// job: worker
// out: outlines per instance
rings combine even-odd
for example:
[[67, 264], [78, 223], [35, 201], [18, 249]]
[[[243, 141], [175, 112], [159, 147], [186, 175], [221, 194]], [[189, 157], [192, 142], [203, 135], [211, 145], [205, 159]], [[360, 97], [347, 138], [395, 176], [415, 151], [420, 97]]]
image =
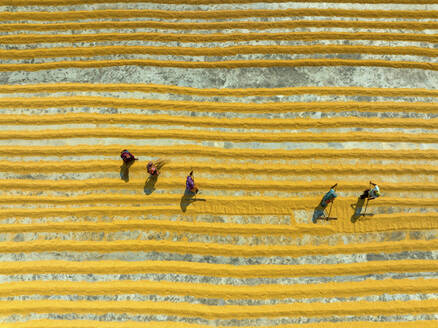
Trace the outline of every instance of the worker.
[[156, 176], [160, 175], [161, 171], [161, 168], [169, 162], [168, 160], [159, 159], [155, 161], [150, 161], [147, 165], [147, 172], [152, 176]]
[[369, 182], [372, 187], [371, 187], [363, 192], [363, 193], [360, 197], [361, 199], [365, 199], [367, 198], [370, 200], [372, 200], [380, 196], [381, 196], [380, 190], [377, 184], [376, 184], [371, 181]]
[[158, 176], [160, 173], [157, 168], [155, 164], [151, 161], [147, 164], [147, 172], [152, 176]]
[[326, 193], [321, 201], [320, 205], [325, 209], [329, 203], [333, 202], [337, 196], [335, 189], [337, 185], [337, 182], [335, 185], [331, 186], [329, 192]]
[[330, 212], [327, 216], [325, 213], [325, 210], [328, 204], [333, 202], [337, 196], [335, 189], [337, 185], [336, 183], [335, 185], [331, 186], [329, 192], [326, 193], [323, 198], [319, 204], [315, 209], [313, 214], [312, 221], [313, 223], [317, 223], [317, 220], [321, 219], [326, 220], [333, 220], [338, 218], [336, 218], [330, 217]]
[[196, 195], [197, 194], [199, 190], [197, 186], [195, 184], [193, 175], [193, 171], [192, 170], [188, 176], [187, 175], [186, 184], [186, 191], [188, 191], [191, 193]]
[[121, 157], [124, 163], [124, 164], [129, 165], [127, 164], [132, 164], [133, 161], [138, 160], [138, 158], [135, 158], [135, 156], [127, 150], [125, 148], [121, 153]]

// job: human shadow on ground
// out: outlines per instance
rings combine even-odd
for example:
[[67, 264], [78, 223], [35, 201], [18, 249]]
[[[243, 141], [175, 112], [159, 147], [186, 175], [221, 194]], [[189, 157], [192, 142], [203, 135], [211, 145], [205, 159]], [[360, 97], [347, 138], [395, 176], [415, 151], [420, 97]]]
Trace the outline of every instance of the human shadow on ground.
[[193, 193], [186, 189], [182, 197], [181, 196], [180, 206], [183, 212], [186, 212], [188, 206], [192, 203], [196, 201], [206, 201], [206, 199], [204, 199], [196, 198], [196, 194]]
[[125, 181], [125, 182], [129, 182], [129, 170], [132, 165], [135, 162], [133, 161], [132, 161], [128, 163], [123, 163], [121, 167], [120, 165], [120, 175], [121, 179]]
[[313, 218], [312, 216], [312, 221], [313, 223], [317, 223], [317, 219], [318, 220], [325, 216], [324, 213], [324, 209], [321, 205], [320, 202], [314, 209]]
[[155, 192], [155, 185], [158, 179], [158, 176], [156, 175], [148, 175], [150, 176], [146, 179], [144, 187], [144, 193], [147, 195], [149, 195], [153, 193], [154, 190]]
[[336, 220], [336, 218], [333, 218], [329, 217], [330, 213], [328, 214], [326, 214], [327, 205], [326, 207], [324, 207], [322, 206], [322, 202], [324, 198], [323, 196], [318, 204], [314, 209], [314, 212], [312, 217], [312, 221], [313, 223], [317, 223], [318, 220], [322, 220], [327, 221], [332, 220]]
[[326, 221], [337, 220], [337, 218], [334, 218], [326, 216], [325, 209], [320, 204], [316, 207], [315, 207], [313, 215], [312, 220], [313, 223], [317, 223], [317, 220], [322, 220]]
[[367, 213], [362, 213], [362, 209], [365, 203], [366, 199], [366, 198], [361, 199], [363, 198], [358, 197], [356, 204], [352, 204], [350, 205], [354, 211], [353, 215], [351, 217], [351, 222], [354, 223], [360, 219], [362, 217], [368, 216], [372, 216], [375, 215], [371, 213], [365, 214]]

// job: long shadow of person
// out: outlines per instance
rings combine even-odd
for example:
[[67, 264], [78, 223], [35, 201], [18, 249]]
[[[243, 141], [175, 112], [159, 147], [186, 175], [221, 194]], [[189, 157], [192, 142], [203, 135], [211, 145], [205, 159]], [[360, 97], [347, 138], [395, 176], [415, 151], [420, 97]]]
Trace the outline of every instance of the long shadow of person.
[[314, 207], [314, 212], [312, 217], [312, 221], [313, 223], [317, 223], [318, 220], [323, 220], [327, 221], [332, 220], [337, 220], [337, 218], [329, 217], [331, 212], [329, 209], [329, 214], [326, 214], [327, 205], [323, 206], [324, 196], [315, 208]]
[[149, 176], [145, 182], [144, 188], [144, 192], [146, 195], [150, 195], [154, 190], [155, 192], [155, 185], [157, 181], [158, 177], [157, 175], [149, 175]]
[[351, 218], [351, 222], [354, 223], [358, 220], [361, 216], [362, 209], [365, 202], [365, 198], [358, 197], [357, 203], [356, 204], [352, 204], [350, 205], [354, 211], [354, 212]]
[[120, 167], [120, 175], [121, 179], [125, 181], [125, 182], [129, 182], [129, 170], [130, 166], [135, 162], [133, 161], [130, 162], [121, 164], [123, 165], [121, 166]]
[[312, 221], [313, 223], [317, 223], [317, 220], [322, 218], [325, 217], [324, 210], [325, 210], [322, 206], [320, 202], [316, 208], [315, 206], [314, 212], [312, 217]]
[[206, 201], [206, 199], [195, 198], [196, 194], [186, 189], [180, 201], [180, 206], [183, 212], [186, 212], [188, 206], [192, 203], [196, 201]]

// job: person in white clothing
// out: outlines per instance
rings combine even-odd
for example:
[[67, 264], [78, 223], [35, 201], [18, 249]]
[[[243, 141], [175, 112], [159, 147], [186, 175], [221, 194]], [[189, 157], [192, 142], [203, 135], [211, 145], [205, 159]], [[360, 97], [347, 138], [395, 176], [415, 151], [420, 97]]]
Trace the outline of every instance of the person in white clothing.
[[380, 190], [377, 184], [376, 184], [371, 181], [370, 180], [370, 185], [371, 183], [372, 187], [364, 191], [364, 193], [359, 197], [362, 199], [368, 198], [370, 200], [374, 199], [380, 196], [381, 196]]

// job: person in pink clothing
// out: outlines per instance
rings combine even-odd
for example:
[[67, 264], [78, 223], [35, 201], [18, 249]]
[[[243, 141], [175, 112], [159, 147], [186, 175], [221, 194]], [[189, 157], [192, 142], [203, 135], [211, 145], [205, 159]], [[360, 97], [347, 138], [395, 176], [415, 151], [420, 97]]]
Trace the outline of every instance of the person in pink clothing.
[[138, 160], [138, 158], [135, 158], [135, 156], [127, 150], [125, 148], [121, 153], [121, 155], [120, 155], [125, 165], [132, 164], [133, 161]]
[[169, 161], [168, 160], [158, 159], [159, 160], [147, 162], [149, 163], [147, 165], [146, 167], [147, 171], [151, 176], [155, 176], [157, 177], [159, 176], [161, 172], [161, 168], [165, 165], [169, 163]]
[[129, 179], [129, 169], [132, 164], [137, 160], [139, 159], [135, 157], [135, 156], [126, 149], [123, 149], [120, 156], [123, 160], [123, 164], [120, 168], [120, 175], [121, 179], [128, 183]]
[[152, 176], [158, 176], [160, 173], [157, 168], [155, 164], [152, 161], [147, 164], [147, 172]]

